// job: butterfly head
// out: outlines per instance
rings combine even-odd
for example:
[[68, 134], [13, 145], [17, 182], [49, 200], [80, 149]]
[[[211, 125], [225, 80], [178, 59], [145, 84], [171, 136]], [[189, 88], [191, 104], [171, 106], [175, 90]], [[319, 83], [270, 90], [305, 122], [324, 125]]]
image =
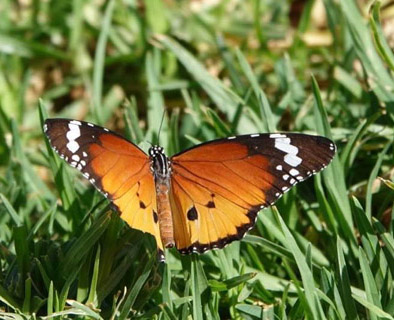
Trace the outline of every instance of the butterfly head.
[[150, 149], [149, 147], [149, 154], [151, 158], [152, 158], [158, 155], [159, 154], [164, 154], [164, 149], [161, 147], [157, 145], [153, 145]]
[[161, 146], [154, 145], [149, 149], [149, 153], [151, 161], [152, 162], [151, 169], [155, 176], [168, 177], [171, 172], [171, 168], [169, 159], [167, 157], [164, 152], [164, 150]]

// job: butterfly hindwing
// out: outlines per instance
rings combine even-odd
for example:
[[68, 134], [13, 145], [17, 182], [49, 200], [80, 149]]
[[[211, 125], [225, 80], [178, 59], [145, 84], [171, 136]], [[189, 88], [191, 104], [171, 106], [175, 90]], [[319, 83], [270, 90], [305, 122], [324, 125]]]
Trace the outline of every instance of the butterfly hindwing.
[[200, 179], [183, 171], [179, 171], [173, 177], [171, 199], [174, 223], [174, 236], [177, 249], [182, 253], [199, 252], [203, 252], [212, 248], [220, 248], [232, 241], [242, 238], [243, 234], [250, 229], [253, 225], [260, 207], [254, 207], [236, 197], [235, 194], [223, 188], [218, 188], [215, 184], [207, 183], [201, 183], [203, 179]]
[[276, 133], [247, 135], [211, 141], [182, 152], [171, 159], [173, 168], [171, 198], [173, 210], [175, 239], [178, 250], [185, 253], [193, 251], [200, 252], [213, 248], [219, 248], [234, 240], [242, 238], [247, 231], [253, 226], [259, 210], [272, 204], [294, 185], [321, 170], [331, 161], [335, 153], [335, 145], [328, 139], [323, 137], [300, 134], [282, 134]]
[[53, 149], [67, 162], [73, 167], [77, 168], [88, 180], [114, 204], [121, 216], [131, 227], [154, 235], [160, 248], [162, 247], [160, 238], [159, 227], [155, 218], [157, 210], [153, 176], [150, 170], [150, 161], [148, 156], [134, 144], [117, 134], [99, 126], [87, 122], [65, 119], [47, 119], [43, 127]]

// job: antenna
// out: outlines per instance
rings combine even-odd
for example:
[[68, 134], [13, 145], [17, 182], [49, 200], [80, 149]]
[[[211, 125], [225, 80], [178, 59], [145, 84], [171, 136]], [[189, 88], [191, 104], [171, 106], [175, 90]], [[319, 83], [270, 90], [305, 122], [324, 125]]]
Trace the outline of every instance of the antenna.
[[162, 116], [161, 121], [158, 132], [158, 144], [160, 144], [160, 136], [161, 130], [163, 123], [166, 111], [167, 110], [163, 110], [163, 112]]

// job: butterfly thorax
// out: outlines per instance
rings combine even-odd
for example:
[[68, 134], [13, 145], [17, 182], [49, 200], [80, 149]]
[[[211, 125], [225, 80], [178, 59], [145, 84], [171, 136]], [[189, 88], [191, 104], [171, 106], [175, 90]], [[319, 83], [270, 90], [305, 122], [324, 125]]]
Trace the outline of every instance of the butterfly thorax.
[[171, 164], [164, 152], [163, 148], [157, 146], [153, 146], [149, 149], [149, 153], [151, 161], [151, 170], [154, 176], [155, 182], [159, 226], [161, 239], [164, 247], [169, 248], [174, 246], [174, 241], [173, 222], [170, 201], [169, 197], [171, 184], [170, 180], [171, 174]]

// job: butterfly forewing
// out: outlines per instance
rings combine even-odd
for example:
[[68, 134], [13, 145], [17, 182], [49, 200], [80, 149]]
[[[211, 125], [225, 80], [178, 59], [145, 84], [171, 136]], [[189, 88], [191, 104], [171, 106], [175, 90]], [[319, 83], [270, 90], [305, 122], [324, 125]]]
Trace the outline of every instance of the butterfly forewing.
[[65, 119], [49, 119], [45, 121], [44, 130], [53, 149], [66, 161], [73, 167], [77, 168], [96, 188], [112, 201], [121, 216], [131, 227], [154, 235], [160, 248], [162, 248], [157, 220], [157, 210], [153, 176], [150, 170], [150, 161], [148, 156], [134, 144], [115, 133], [96, 125], [81, 121]]
[[328, 139], [323, 137], [300, 134], [258, 134], [233, 137], [212, 141], [192, 148], [177, 155], [172, 158], [173, 173], [172, 178], [172, 192], [171, 197], [174, 213], [174, 229], [176, 245], [179, 250], [186, 253], [193, 251], [202, 252], [208, 249], [221, 247], [234, 240], [242, 238], [247, 231], [254, 225], [257, 214], [261, 208], [271, 205], [293, 186], [321, 170], [331, 161], [335, 153], [335, 145]]

